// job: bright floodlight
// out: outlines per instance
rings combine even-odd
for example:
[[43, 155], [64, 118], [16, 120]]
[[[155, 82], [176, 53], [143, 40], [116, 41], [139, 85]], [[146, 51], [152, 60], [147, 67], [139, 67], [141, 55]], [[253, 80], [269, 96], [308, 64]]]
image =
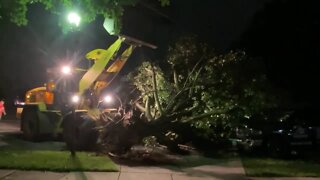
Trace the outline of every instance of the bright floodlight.
[[62, 73], [67, 75], [71, 73], [71, 68], [68, 66], [63, 66], [61, 70]]
[[77, 13], [73, 12], [72, 12], [68, 14], [68, 19], [69, 23], [74, 24], [77, 26], [79, 26], [81, 18], [80, 17]]
[[80, 99], [79, 96], [75, 95], [72, 97], [72, 102], [74, 103], [78, 103]]
[[112, 102], [112, 97], [109, 95], [108, 95], [104, 97], [104, 102], [108, 103]]

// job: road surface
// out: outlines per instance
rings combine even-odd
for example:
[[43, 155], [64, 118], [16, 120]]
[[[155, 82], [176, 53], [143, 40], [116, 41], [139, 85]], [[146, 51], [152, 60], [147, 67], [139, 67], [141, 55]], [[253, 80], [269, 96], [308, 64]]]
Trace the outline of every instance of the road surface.
[[0, 120], [0, 134], [3, 133], [20, 133], [20, 120]]

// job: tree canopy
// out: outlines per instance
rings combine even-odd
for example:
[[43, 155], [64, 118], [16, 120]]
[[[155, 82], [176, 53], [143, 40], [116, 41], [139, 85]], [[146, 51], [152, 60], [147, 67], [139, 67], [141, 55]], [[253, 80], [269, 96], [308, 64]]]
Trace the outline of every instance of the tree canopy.
[[[0, 19], [8, 19], [19, 26], [26, 25], [28, 22], [27, 17], [26, 17], [29, 5], [36, 4], [42, 4], [45, 9], [59, 16], [60, 18], [60, 25], [64, 23], [64, 19], [69, 11], [74, 11], [81, 14], [81, 18], [82, 22], [87, 23], [92, 22], [98, 15], [102, 15], [104, 17], [112, 18], [120, 24], [121, 23], [120, 18], [123, 14], [125, 6], [132, 6], [138, 3], [143, 0], [89, 0], [42, 0], [2, 0], [0, 3]], [[166, 6], [170, 4], [170, 0], [158, 0], [162, 6]]]
[[318, 45], [320, 38], [319, 32], [320, 30], [320, 14], [317, 7], [319, 2], [315, 0], [307, 1], [286, 0], [282, 1], [272, 0], [259, 12], [255, 14], [253, 19], [247, 30], [243, 35], [239, 43], [234, 45], [238, 48], [246, 49], [247, 53], [251, 56], [259, 57], [263, 59], [268, 69], [268, 76], [274, 85], [287, 91], [286, 94], [290, 94], [291, 98], [294, 102], [289, 102], [287, 106], [292, 107], [304, 105], [314, 106], [320, 101], [319, 91], [319, 87], [314, 85], [319, 76], [319, 68], [316, 64], [320, 57], [319, 53], [320, 49]]

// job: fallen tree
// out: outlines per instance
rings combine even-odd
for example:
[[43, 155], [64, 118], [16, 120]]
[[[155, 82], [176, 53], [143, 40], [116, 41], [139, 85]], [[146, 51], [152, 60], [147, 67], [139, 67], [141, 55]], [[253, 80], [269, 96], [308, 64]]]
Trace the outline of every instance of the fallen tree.
[[197, 42], [194, 37], [187, 37], [179, 40], [169, 51], [166, 64], [158, 65], [154, 62], [146, 61], [134, 72], [128, 76], [128, 82], [132, 88], [125, 93], [127, 98], [127, 106], [119, 116], [111, 121], [107, 121], [102, 129], [102, 141], [112, 152], [125, 152], [134, 144], [141, 141], [146, 137], [155, 137], [160, 144], [164, 144], [171, 150], [179, 150], [178, 144], [190, 142], [196, 146], [208, 148], [210, 145], [222, 147], [228, 139], [234, 127], [239, 124], [241, 120], [250, 118], [253, 114], [257, 114], [264, 109], [276, 106], [276, 101], [271, 92], [272, 88], [268, 85], [266, 77], [263, 73], [263, 66], [257, 61], [248, 57], [241, 51], [233, 51], [223, 54], [218, 54], [206, 45]]

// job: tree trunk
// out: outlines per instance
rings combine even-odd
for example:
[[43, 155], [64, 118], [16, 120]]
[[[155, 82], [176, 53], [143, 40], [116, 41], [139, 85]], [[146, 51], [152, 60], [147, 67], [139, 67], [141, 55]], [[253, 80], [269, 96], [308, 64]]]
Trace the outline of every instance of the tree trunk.
[[160, 116], [164, 115], [163, 114], [163, 112], [159, 99], [157, 86], [156, 75], [153, 65], [152, 66], [152, 74], [153, 84], [154, 96], [156, 104], [159, 110]]

